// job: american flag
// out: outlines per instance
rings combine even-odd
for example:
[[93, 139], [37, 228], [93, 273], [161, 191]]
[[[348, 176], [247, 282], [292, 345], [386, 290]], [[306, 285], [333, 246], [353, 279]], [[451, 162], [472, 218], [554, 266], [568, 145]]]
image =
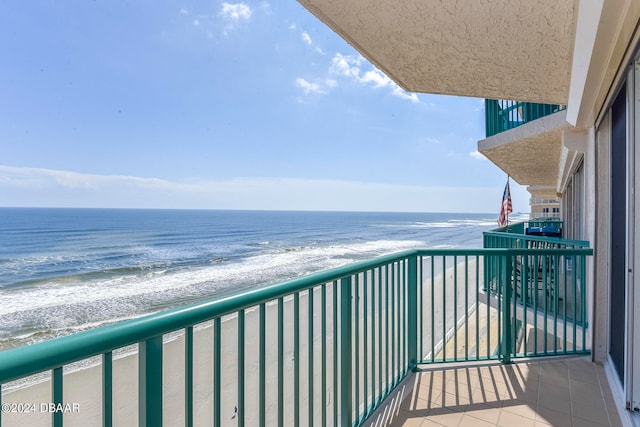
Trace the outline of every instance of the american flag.
[[502, 204], [500, 213], [498, 221], [498, 226], [502, 226], [507, 224], [508, 220], [508, 214], [512, 212], [512, 202], [510, 193], [509, 180], [508, 179], [503, 195], [502, 200]]

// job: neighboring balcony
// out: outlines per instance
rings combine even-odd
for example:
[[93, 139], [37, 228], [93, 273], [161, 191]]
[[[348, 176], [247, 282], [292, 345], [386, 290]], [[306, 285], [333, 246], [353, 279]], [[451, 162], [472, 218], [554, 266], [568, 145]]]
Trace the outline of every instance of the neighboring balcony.
[[565, 109], [565, 106], [550, 104], [541, 104], [525, 102], [520, 102], [508, 100], [495, 100], [485, 99], [486, 138], [487, 138], [522, 125]]
[[152, 425], [327, 425], [402, 424], [425, 419], [446, 425], [452, 412], [460, 424], [466, 415], [497, 417], [494, 426], [517, 409], [535, 423], [537, 415], [549, 422], [558, 414], [544, 411], [546, 389], [554, 393], [552, 401], [576, 425], [580, 425], [577, 396], [586, 391], [595, 396], [591, 407], [604, 412], [615, 423], [615, 414], [601, 368], [589, 362], [590, 344], [586, 307], [586, 258], [592, 254], [587, 242], [524, 234], [536, 224], [511, 224], [508, 228], [486, 232], [484, 249], [428, 249], [407, 251], [210, 301], [172, 310], [0, 353], [0, 379], [3, 405], [36, 402], [79, 405], [79, 412], [2, 413], [1, 425]]
[[564, 166], [567, 148], [563, 144], [563, 133], [571, 128], [566, 119], [566, 110], [563, 106], [547, 104], [538, 104], [501, 100], [485, 100], [486, 138], [478, 142], [478, 151], [501, 169], [520, 185], [554, 189], [557, 187], [559, 176]]

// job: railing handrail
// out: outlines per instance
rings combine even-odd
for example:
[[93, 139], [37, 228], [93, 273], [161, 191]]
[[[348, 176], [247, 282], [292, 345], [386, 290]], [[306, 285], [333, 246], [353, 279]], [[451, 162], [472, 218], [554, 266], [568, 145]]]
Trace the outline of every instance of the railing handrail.
[[556, 199], [543, 198], [539, 198], [531, 197], [529, 200], [531, 205], [532, 204], [560, 204], [560, 200]]
[[506, 231], [510, 228], [516, 228], [522, 226], [522, 228], [526, 230], [525, 224], [533, 223], [548, 223], [550, 224], [559, 223], [562, 227], [563, 221], [555, 219], [543, 218], [536, 218], [525, 221], [518, 221], [505, 226], [483, 232], [483, 236], [498, 237], [512, 239], [525, 239], [531, 241], [575, 246], [582, 247], [588, 247], [590, 242], [583, 240], [575, 240], [558, 237], [523, 234], [520, 232], [512, 232]]
[[523, 226], [530, 223], [538, 223], [536, 222], [545, 223], [559, 223], [563, 226], [563, 220], [553, 217], [552, 218], [548, 217], [535, 217], [527, 220], [519, 221], [513, 221], [506, 225], [500, 226], [493, 229], [487, 230], [484, 232], [497, 232], [505, 230], [509, 228], [515, 228], [522, 225]]
[[400, 260], [415, 256], [456, 256], [543, 255], [592, 255], [594, 250], [586, 248], [560, 249], [480, 248], [482, 249], [414, 249], [379, 257], [371, 260], [363, 261], [279, 283], [258, 288], [200, 303], [172, 309], [62, 337], [0, 352], [0, 384], [82, 360], [216, 318], [220, 317], [326, 283], [334, 281]]
[[[163, 351], [184, 351], [184, 425], [191, 425], [194, 419], [194, 391], [199, 380], [194, 377], [196, 327], [210, 320], [214, 324], [205, 336], [211, 336], [213, 363], [212, 397], [214, 424], [221, 424], [221, 407], [235, 401], [240, 426], [246, 419], [264, 424], [268, 417], [277, 416], [279, 425], [284, 423], [286, 409], [298, 425], [304, 417], [301, 406], [308, 407], [309, 424], [320, 415], [324, 426], [333, 412], [333, 425], [361, 425], [417, 364], [496, 359], [508, 364], [512, 358], [589, 352], [586, 335], [585, 258], [594, 253], [591, 248], [543, 245], [539, 248], [513, 248], [510, 241], [497, 237], [504, 247], [469, 249], [413, 249], [194, 304], [15, 349], [0, 352], [0, 385], [49, 371], [53, 404], [64, 404], [64, 368], [80, 360], [102, 356], [102, 412], [90, 411], [87, 420], [102, 417], [103, 425], [111, 425], [114, 418], [114, 350], [138, 344], [138, 424], [161, 426], [165, 393]], [[246, 379], [258, 382], [258, 410], [246, 411]], [[246, 375], [245, 345], [257, 345], [259, 349], [251, 373]], [[277, 395], [267, 397], [267, 371], [275, 373], [277, 364]], [[236, 340], [238, 348], [231, 361], [222, 356], [223, 342]], [[552, 346], [528, 335], [526, 327], [554, 337]], [[166, 334], [183, 330], [184, 341], [162, 345]], [[52, 413], [52, 426], [63, 426], [62, 413]], [[258, 328], [259, 343], [248, 334], [248, 324]], [[292, 398], [284, 393], [286, 378], [293, 381]], [[267, 337], [267, 323], [277, 335], [277, 342]], [[319, 374], [323, 379], [319, 395], [313, 378]], [[291, 315], [293, 324], [285, 327], [285, 311]], [[295, 355], [291, 367], [287, 361], [289, 352]], [[130, 409], [119, 408], [120, 418]], [[308, 385], [300, 387], [306, 373]], [[539, 277], [545, 286], [540, 294]], [[236, 385], [228, 384], [231, 375]], [[296, 357], [306, 350], [306, 357]]]
[[585, 248], [589, 246], [589, 242], [582, 240], [572, 240], [559, 237], [542, 236], [538, 236], [515, 233], [509, 233], [501, 231], [485, 231], [482, 235], [489, 236], [502, 237], [506, 238], [515, 239], [524, 239], [532, 241], [541, 242], [569, 245], [577, 246]]
[[566, 109], [566, 105], [547, 104], [543, 104], [510, 100], [503, 100], [485, 99], [485, 123], [486, 129], [485, 134], [487, 138], [530, 122]]
[[417, 250], [409, 250], [354, 263], [302, 277], [233, 294], [208, 301], [175, 308], [133, 319], [127, 320], [74, 334], [0, 352], [0, 384], [121, 348], [164, 334], [229, 314], [311, 288], [319, 284], [335, 281], [358, 273], [365, 269], [372, 269], [393, 261], [415, 255]]

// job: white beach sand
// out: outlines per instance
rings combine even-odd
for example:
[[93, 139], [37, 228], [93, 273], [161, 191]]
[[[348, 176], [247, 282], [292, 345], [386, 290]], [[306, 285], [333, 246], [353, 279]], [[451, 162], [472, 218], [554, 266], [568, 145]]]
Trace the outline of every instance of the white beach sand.
[[[96, 359], [99, 364], [83, 369], [64, 372], [64, 403], [77, 404], [78, 412], [64, 414], [64, 426], [86, 426], [101, 425], [101, 393], [102, 376], [100, 359]], [[211, 425], [213, 417], [213, 332], [210, 321], [196, 328], [194, 335], [194, 425]], [[184, 337], [180, 336], [164, 344], [163, 387], [164, 391], [163, 410], [165, 426], [184, 426]], [[138, 356], [134, 353], [113, 360], [113, 417], [115, 426], [138, 426], [138, 387], [137, 383]], [[237, 395], [238, 366], [237, 361], [237, 339], [238, 317], [223, 318], [221, 340], [221, 425], [235, 426], [238, 420], [232, 417], [238, 402]], [[442, 307], [435, 306], [434, 319], [434, 345], [437, 354], [443, 345], [442, 335], [451, 336], [457, 321], [453, 317], [453, 293], [457, 294], [458, 305], [457, 316], [462, 317], [465, 309], [464, 286], [459, 284], [464, 280], [464, 259], [458, 258], [458, 286], [453, 285], [454, 267], [448, 265], [443, 277], [441, 264], [434, 269], [434, 301], [447, 298], [445, 328], [442, 323], [443, 318]], [[245, 384], [244, 413], [246, 425], [257, 425], [259, 412], [259, 308], [254, 306], [245, 313]], [[266, 388], [265, 397], [267, 426], [277, 424], [278, 408], [278, 332], [277, 328], [278, 304], [272, 303], [266, 306]], [[358, 389], [360, 397], [364, 395], [365, 381], [364, 368], [370, 373], [372, 357], [379, 363], [378, 350], [372, 355], [371, 346], [372, 339], [378, 343], [381, 327], [385, 343], [387, 334], [385, 317], [388, 304], [383, 300], [383, 313], [371, 313], [371, 300], [364, 306], [363, 280], [359, 279], [360, 287], [358, 305], [360, 318], [358, 334], [364, 338], [364, 318], [367, 318], [367, 350], [363, 344], [357, 349], [360, 360]], [[289, 296], [284, 304], [284, 385], [284, 425], [294, 425], [294, 371], [295, 367], [293, 298]], [[309, 309], [307, 292], [300, 294], [299, 305], [299, 399], [301, 424], [308, 424], [308, 317]], [[321, 424], [322, 389], [321, 342], [321, 288], [316, 288], [313, 295], [313, 378], [314, 420], [317, 425]], [[327, 295], [326, 332], [326, 408], [327, 424], [332, 425], [335, 398], [333, 388], [333, 287], [329, 283], [326, 288]], [[51, 402], [50, 381], [46, 381], [11, 391], [3, 391], [2, 403], [35, 403], [39, 409], [41, 403]], [[50, 425], [51, 413], [37, 411], [29, 414], [5, 413], [2, 419], [2, 426], [37, 426]], [[422, 354], [429, 354], [431, 346], [431, 314], [424, 312], [424, 320]], [[422, 301], [428, 312], [431, 306], [431, 274], [424, 276]], [[469, 259], [468, 296], [475, 298], [475, 261]], [[400, 333], [395, 336], [397, 344], [405, 342], [397, 336], [405, 332], [401, 327], [397, 327]], [[379, 388], [380, 379], [375, 368], [375, 388]], [[430, 270], [429, 259], [425, 257], [423, 269]], [[371, 401], [371, 380], [369, 376], [367, 390]], [[383, 352], [382, 363], [388, 366], [387, 356]], [[391, 353], [389, 359], [399, 357], [400, 353]], [[373, 309], [378, 310], [379, 305], [376, 299]], [[479, 262], [480, 275], [482, 279], [482, 262]], [[442, 278], [446, 277], [446, 288], [442, 284]]]

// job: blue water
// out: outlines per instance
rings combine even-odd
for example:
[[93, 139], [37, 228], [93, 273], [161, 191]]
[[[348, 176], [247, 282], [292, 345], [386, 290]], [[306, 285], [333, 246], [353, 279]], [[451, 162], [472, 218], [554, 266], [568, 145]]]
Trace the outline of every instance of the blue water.
[[173, 307], [291, 278], [377, 256], [415, 247], [482, 247], [482, 231], [495, 227], [496, 214], [376, 213], [253, 211], [60, 209], [0, 208], [0, 349], [22, 345]]

